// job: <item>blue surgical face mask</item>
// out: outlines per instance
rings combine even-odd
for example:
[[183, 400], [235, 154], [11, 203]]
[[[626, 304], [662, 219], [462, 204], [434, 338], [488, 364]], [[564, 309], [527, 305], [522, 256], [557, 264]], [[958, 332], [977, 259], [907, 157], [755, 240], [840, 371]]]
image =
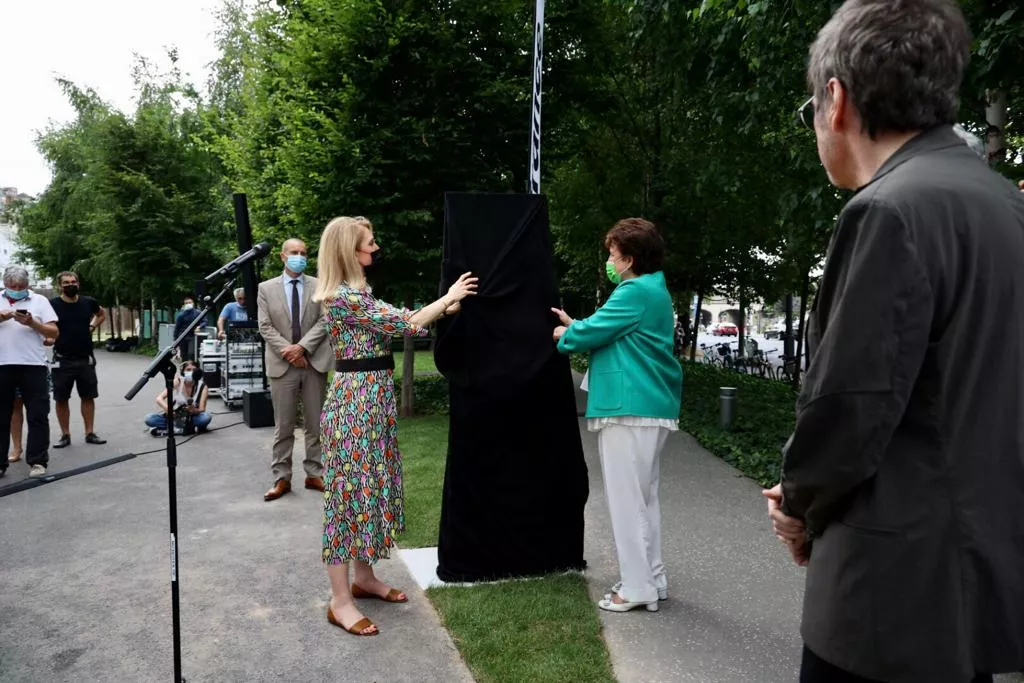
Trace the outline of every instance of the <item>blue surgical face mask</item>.
[[25, 299], [29, 293], [29, 289], [18, 290], [8, 289], [5, 290], [5, 295], [10, 299], [14, 301], [19, 301]]
[[307, 260], [306, 256], [300, 255], [288, 255], [286, 261], [286, 267], [291, 271], [295, 273], [302, 273], [305, 269], [307, 264]]

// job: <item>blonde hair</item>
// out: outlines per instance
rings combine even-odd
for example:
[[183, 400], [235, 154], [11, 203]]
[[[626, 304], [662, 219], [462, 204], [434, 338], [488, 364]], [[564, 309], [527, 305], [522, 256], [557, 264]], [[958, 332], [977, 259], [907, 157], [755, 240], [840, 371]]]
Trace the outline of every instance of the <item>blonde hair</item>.
[[357, 252], [361, 246], [365, 232], [373, 230], [371, 222], [362, 216], [355, 217], [338, 217], [331, 220], [322, 233], [319, 246], [317, 276], [319, 283], [316, 291], [313, 296], [313, 301], [324, 302], [334, 295], [338, 288], [343, 285], [358, 289], [363, 288], [367, 285], [363, 268], [358, 260]]

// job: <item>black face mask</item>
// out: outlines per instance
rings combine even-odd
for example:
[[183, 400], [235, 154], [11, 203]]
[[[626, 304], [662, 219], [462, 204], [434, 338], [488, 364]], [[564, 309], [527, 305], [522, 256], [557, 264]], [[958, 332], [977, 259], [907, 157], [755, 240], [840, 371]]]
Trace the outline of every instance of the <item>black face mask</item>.
[[77, 296], [80, 290], [78, 285], [65, 285], [63, 288], [63, 293], [67, 296], [72, 298]]
[[368, 266], [364, 266], [367, 268], [372, 267], [376, 265], [380, 259], [382, 254], [382, 249], [376, 249], [378, 250], [369, 253], [371, 258], [371, 262]]

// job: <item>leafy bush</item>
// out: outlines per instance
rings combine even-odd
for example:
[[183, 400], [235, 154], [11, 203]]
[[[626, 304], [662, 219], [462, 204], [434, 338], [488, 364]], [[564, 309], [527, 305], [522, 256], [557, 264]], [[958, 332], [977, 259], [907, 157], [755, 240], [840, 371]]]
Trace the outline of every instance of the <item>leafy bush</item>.
[[[414, 378], [414, 407], [417, 415], [436, 415], [447, 414], [449, 401], [449, 388], [447, 380], [442, 375], [421, 375]], [[400, 379], [396, 378], [395, 385], [397, 405], [401, 405], [401, 393], [402, 389]]]
[[[785, 384], [698, 363], [686, 362], [684, 366], [684, 399], [680, 425], [707, 449], [764, 486], [772, 486], [780, 481], [781, 451], [792, 431], [795, 420], [795, 393]], [[721, 387], [737, 387], [736, 410], [732, 428], [724, 431], [720, 426], [719, 397]]]
[[589, 354], [579, 354], [575, 353], [570, 355], [570, 363], [573, 369], [582, 374], [586, 373], [589, 367]]

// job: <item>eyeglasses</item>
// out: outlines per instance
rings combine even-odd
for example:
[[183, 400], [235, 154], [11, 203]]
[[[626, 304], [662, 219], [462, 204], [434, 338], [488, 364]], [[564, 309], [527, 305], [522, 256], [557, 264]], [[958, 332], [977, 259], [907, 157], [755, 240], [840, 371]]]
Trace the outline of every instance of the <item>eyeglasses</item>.
[[814, 98], [812, 95], [805, 103], [801, 105], [797, 111], [797, 115], [800, 122], [807, 128], [814, 131]]

